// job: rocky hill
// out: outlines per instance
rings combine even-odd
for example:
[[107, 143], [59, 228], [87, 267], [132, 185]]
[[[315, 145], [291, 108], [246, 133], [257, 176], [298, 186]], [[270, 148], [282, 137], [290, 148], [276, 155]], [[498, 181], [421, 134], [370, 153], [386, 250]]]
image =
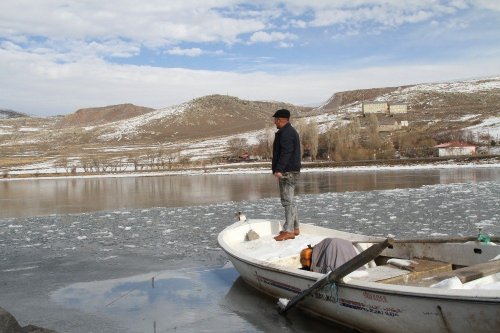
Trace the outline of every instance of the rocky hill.
[[57, 125], [59, 127], [81, 127], [103, 125], [108, 123], [127, 119], [143, 115], [154, 110], [155, 109], [140, 106], [136, 106], [132, 104], [122, 104], [118, 105], [94, 108], [87, 108], [78, 110], [74, 113], [63, 117]]
[[234, 135], [263, 129], [267, 125], [272, 124], [271, 116], [277, 108], [288, 108], [295, 117], [311, 110], [311, 108], [295, 106], [290, 104], [275, 102], [268, 102], [241, 100], [235, 97], [219, 95], [209, 95], [179, 105], [156, 110], [145, 115], [126, 120], [116, 122], [97, 129], [98, 134], [95, 140], [104, 141], [112, 141], [116, 140], [123, 141], [166, 142], [192, 140]]
[[442, 132], [453, 130], [467, 130], [478, 135], [485, 133], [498, 140], [500, 135], [500, 76], [483, 79], [357, 90], [335, 93], [322, 105], [316, 108], [303, 107], [279, 102], [249, 101], [230, 96], [214, 95], [198, 98], [179, 105], [156, 109], [126, 104], [79, 110], [67, 116], [42, 118], [28, 117], [0, 119], [0, 170], [28, 164], [41, 163], [53, 165], [56, 160], [80, 161], [97, 156], [106, 156], [113, 159], [152, 159], [152, 155], [175, 153], [179, 156], [185, 156], [193, 160], [208, 159], [226, 154], [229, 140], [236, 138], [246, 139], [253, 144], [259, 136], [268, 135], [274, 128], [271, 117], [277, 108], [287, 108], [291, 110], [294, 122], [300, 119], [316, 121], [320, 126], [320, 131], [346, 123], [357, 117], [363, 120], [362, 103], [373, 101], [408, 104], [408, 113], [395, 118], [408, 121], [409, 126], [403, 130], [431, 137]]
[[335, 93], [328, 101], [319, 107], [314, 111], [319, 112], [329, 112], [338, 110], [340, 107], [365, 101], [370, 101], [374, 100], [379, 97], [395, 92], [399, 91], [412, 86], [404, 86], [402, 87], [394, 87], [378, 88], [355, 90]]
[[362, 114], [362, 103], [367, 102], [386, 102], [390, 104], [402, 103], [408, 105], [408, 113], [401, 117], [409, 122], [411, 128], [424, 132], [431, 136], [441, 131], [460, 130], [469, 130], [497, 135], [500, 127], [500, 77], [490, 77], [492, 78], [450, 82], [422, 84], [396, 87], [356, 90], [346, 92], [336, 93], [322, 105], [315, 109], [314, 114], [323, 116], [318, 120], [331, 124], [331, 119], [334, 118], [336, 122]]
[[25, 114], [11, 110], [4, 109], [0, 109], [0, 119], [5, 119], [16, 118], [27, 117], [29, 116]]

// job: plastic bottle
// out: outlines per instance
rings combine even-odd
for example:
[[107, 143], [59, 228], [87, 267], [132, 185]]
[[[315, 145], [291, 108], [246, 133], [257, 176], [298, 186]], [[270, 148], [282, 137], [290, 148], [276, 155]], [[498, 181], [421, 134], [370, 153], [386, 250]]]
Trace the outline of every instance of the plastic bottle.
[[478, 236], [477, 240], [480, 242], [484, 244], [488, 244], [490, 241], [490, 236], [487, 234], [482, 232], [481, 229], [479, 229]]

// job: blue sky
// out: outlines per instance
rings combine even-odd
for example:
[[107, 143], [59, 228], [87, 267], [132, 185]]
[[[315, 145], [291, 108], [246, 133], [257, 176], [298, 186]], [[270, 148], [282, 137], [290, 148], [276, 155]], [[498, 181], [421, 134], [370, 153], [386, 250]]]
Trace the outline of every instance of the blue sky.
[[3, 0], [0, 5], [0, 107], [42, 116], [72, 113], [80, 108], [126, 103], [158, 108], [179, 104], [208, 94], [226, 94], [244, 99], [280, 101], [304, 105], [319, 105], [336, 92], [360, 88], [369, 88], [500, 75], [500, 0], [421, 0], [417, 1], [395, 0], [241, 1], [235, 0], [121, 1]]

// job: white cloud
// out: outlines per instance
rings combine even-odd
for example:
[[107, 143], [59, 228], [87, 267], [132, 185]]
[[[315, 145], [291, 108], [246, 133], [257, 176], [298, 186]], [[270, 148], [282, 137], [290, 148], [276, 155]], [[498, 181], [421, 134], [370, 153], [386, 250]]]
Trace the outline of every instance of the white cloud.
[[432, 1], [375, 1], [349, 2], [337, 1], [326, 4], [322, 6], [313, 6], [314, 18], [310, 23], [311, 26], [329, 26], [338, 24], [354, 26], [366, 23], [372, 23], [382, 26], [399, 26], [408, 23], [416, 23], [426, 21], [434, 17], [439, 17], [445, 14], [451, 14], [455, 12], [459, 9], [457, 4], [449, 3], [443, 3]]
[[466, 8], [477, 8], [493, 10], [500, 10], [500, 6], [493, 1], [481, 0], [455, 0], [451, 1], [429, 0], [414, 1], [396, 0], [385, 1], [375, 0], [361, 0], [311, 1], [293, 0], [284, 2], [224, 0], [199, 1], [195, 0], [175, 1], [149, 0], [139, 5], [135, 0], [83, 1], [56, 0], [44, 1], [17, 0], [13, 1], [3, 1], [0, 5], [0, 37], [15, 41], [28, 38], [42, 46], [58, 44], [63, 45], [70, 40], [77, 40], [81, 43], [92, 43], [97, 52], [107, 49], [111, 43], [120, 44], [119, 50], [110, 56], [124, 57], [135, 55], [141, 47], [156, 49], [170, 48], [186, 43], [224, 43], [229, 44], [280, 41], [296, 39], [292, 31], [264, 32], [291, 27], [302, 30], [308, 27], [334, 27], [353, 33], [358, 30], [369, 31], [438, 19], [444, 15], [450, 15]]
[[[379, 33], [376, 37], [383, 39], [382, 33], [389, 29], [396, 31], [401, 26], [429, 22], [403, 36], [394, 44], [409, 50], [418, 50], [416, 40], [445, 41], [450, 45], [465, 37], [467, 41], [487, 41], [498, 39], [498, 20], [490, 20], [500, 8], [500, 2], [483, 0], [383, 0], [248, 1], [232, 0], [190, 0], [176, 1], [150, 0], [140, 3], [135, 0], [92, 0], [80, 1], [58, 0], [2, 0], [0, 7], [0, 106], [29, 113], [50, 114], [74, 112], [77, 108], [131, 102], [145, 106], [162, 107], [183, 102], [205, 94], [222, 93], [250, 99], [278, 100], [302, 104], [320, 103], [336, 91], [369, 87], [434, 81], [500, 73], [498, 58], [500, 50], [496, 44], [452, 50], [453, 59], [423, 60], [410, 57], [409, 52], [389, 55], [405, 65], [381, 65], [389, 62], [381, 50], [351, 57], [347, 43], [352, 35], [358, 43], [363, 35]], [[342, 49], [325, 48], [336, 41], [331, 36], [342, 37]], [[166, 54], [184, 56], [175, 60], [177, 68], [170, 68]], [[488, 31], [476, 22], [487, 15], [490, 19]], [[335, 53], [343, 53], [345, 64], [336, 63]], [[189, 61], [196, 62], [196, 66], [206, 70], [191, 70]], [[275, 45], [282, 54], [276, 54], [276, 48], [268, 48], [268, 42]], [[153, 67], [158, 63], [166, 67]], [[395, 46], [390, 52], [399, 51]]]
[[278, 43], [277, 47], [282, 48], [291, 48], [295, 45], [293, 43], [289, 43], [281, 41], [281, 42]]
[[200, 96], [217, 93], [230, 95], [252, 100], [273, 100], [289, 102], [297, 104], [319, 104], [327, 99], [335, 92], [358, 88], [366, 88], [439, 81], [500, 73], [500, 65], [496, 54], [492, 54], [490, 58], [483, 58], [481, 62], [460, 61], [437, 64], [403, 65], [397, 66], [375, 67], [368, 65], [352, 70], [307, 70], [296, 68], [274, 74], [261, 72], [240, 73], [225, 71], [196, 70], [127, 65], [110, 64], [98, 59], [87, 59], [83, 61], [63, 64], [53, 60], [50, 55], [28, 53], [13, 47], [8, 49], [0, 49], [0, 63], [4, 64], [0, 69], [0, 100], [11, 109], [28, 113], [49, 115], [69, 113], [84, 107], [100, 106], [130, 102], [135, 104], [157, 108], [178, 104]]
[[146, 45], [165, 45], [182, 42], [218, 42], [233, 43], [237, 41], [239, 35], [256, 31], [264, 28], [265, 24], [258, 19], [250, 18], [227, 17], [217, 10], [218, 6], [231, 6], [233, 1], [183, 1], [175, 2], [171, 1], [151, 0], [140, 4], [133, 0], [110, 1], [68, 1], [62, 0], [40, 1], [19, 0], [17, 1], [3, 1], [0, 5], [0, 36], [11, 38], [21, 35], [26, 35], [46, 37], [50, 39], [62, 39], [66, 38], [86, 40], [91, 39], [113, 39], [118, 38], [140, 42]]
[[167, 51], [168, 54], [174, 55], [187, 56], [191, 57], [195, 57], [199, 56], [203, 54], [203, 52], [200, 48], [196, 48], [184, 49], [177, 47], [175, 47]]
[[263, 31], [260, 31], [253, 33], [249, 40], [250, 43], [260, 43], [258, 42], [267, 43], [276, 41], [280, 41], [291, 40], [297, 39], [297, 36], [293, 34], [289, 33], [275, 32], [270, 32], [270, 33]]
[[479, 8], [489, 10], [500, 11], [500, 2], [495, 0], [469, 0], [470, 4]]

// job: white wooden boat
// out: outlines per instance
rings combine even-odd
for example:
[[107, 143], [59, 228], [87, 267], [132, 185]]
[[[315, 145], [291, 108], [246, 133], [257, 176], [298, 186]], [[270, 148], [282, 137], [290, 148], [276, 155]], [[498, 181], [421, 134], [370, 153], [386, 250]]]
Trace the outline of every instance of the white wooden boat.
[[[473, 241], [465, 242], [430, 239], [423, 241], [396, 242], [382, 252], [375, 260], [340, 280], [315, 291], [296, 304], [298, 308], [324, 318], [364, 332], [500, 332], [500, 246]], [[347, 239], [361, 252], [384, 239], [334, 230], [306, 224], [301, 224], [301, 234], [294, 239], [276, 243], [273, 238], [281, 229], [280, 221], [264, 220], [253, 220], [244, 222], [238, 222], [224, 229], [218, 236], [218, 242], [243, 279], [258, 290], [277, 298], [292, 299], [326, 275], [301, 269], [300, 251], [309, 244], [314, 245], [327, 237]], [[389, 258], [397, 258], [412, 262], [412, 267], [398, 267], [387, 263]], [[248, 230], [254, 230], [259, 236], [257, 240], [247, 241]]]

